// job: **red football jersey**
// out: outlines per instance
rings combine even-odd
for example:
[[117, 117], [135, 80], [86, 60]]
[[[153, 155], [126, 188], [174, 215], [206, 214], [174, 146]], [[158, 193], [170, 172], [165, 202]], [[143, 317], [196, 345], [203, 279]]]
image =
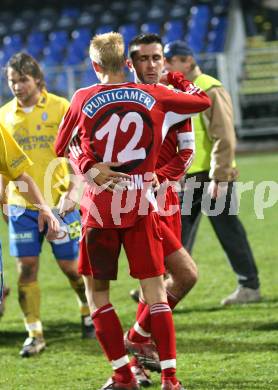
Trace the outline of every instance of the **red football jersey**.
[[190, 166], [193, 160], [195, 143], [194, 138], [194, 133], [192, 129], [191, 119], [187, 119], [184, 125], [173, 126], [167, 134], [159, 152], [159, 156], [156, 167], [156, 173], [160, 182], [163, 182], [166, 178], [170, 181], [178, 181]]
[[152, 178], [161, 145], [170, 127], [177, 123], [182, 122], [193, 114], [202, 111], [209, 107], [210, 101], [205, 93], [188, 81], [185, 92], [170, 89], [161, 85], [143, 85], [128, 82], [119, 84], [99, 84], [77, 91], [72, 100], [71, 105], [61, 124], [55, 147], [58, 156], [69, 155], [72, 162], [77, 165], [81, 173], [85, 174], [96, 162], [118, 162], [122, 164], [117, 170], [128, 173], [132, 179], [125, 190], [113, 193], [108, 192], [95, 185], [85, 195], [83, 201], [91, 204], [83, 204], [83, 207], [90, 208], [87, 225], [94, 227], [126, 227], [131, 226], [141, 217], [149, 213], [155, 206], [155, 199], [152, 192]]

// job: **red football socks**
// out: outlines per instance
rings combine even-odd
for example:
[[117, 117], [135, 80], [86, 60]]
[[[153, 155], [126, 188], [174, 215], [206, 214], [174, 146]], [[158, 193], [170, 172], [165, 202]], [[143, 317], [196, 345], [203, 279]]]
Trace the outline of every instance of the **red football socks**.
[[133, 376], [130, 368], [128, 356], [127, 357], [123, 339], [123, 330], [117, 315], [112, 305], [108, 304], [95, 311], [92, 315], [92, 318], [94, 325], [97, 338], [104, 352], [111, 363], [115, 373], [114, 376], [117, 381], [124, 383], [128, 383], [132, 380]]
[[176, 370], [176, 351], [175, 332], [171, 309], [167, 303], [161, 302], [150, 306], [151, 325], [151, 329], [152, 337], [156, 345], [158, 351], [162, 372], [162, 379], [170, 379], [174, 385], [177, 381], [175, 376]]

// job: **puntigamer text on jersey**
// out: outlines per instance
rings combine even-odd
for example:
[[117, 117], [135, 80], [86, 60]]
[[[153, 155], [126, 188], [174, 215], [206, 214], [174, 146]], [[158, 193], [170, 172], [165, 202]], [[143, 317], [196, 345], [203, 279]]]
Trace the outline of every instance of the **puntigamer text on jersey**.
[[149, 110], [151, 110], [156, 101], [152, 96], [145, 92], [139, 89], [135, 88], [118, 88], [104, 91], [97, 94], [88, 100], [85, 104], [82, 110], [88, 117], [92, 118], [96, 113], [99, 109], [110, 103], [127, 102], [132, 102], [140, 104], [144, 106]]

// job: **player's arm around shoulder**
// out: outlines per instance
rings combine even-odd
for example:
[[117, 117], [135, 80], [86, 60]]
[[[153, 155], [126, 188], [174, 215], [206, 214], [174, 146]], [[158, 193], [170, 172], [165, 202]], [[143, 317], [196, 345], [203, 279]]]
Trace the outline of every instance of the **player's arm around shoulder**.
[[192, 114], [201, 112], [205, 110], [211, 106], [211, 101], [208, 95], [196, 85], [190, 81], [185, 79], [183, 74], [179, 72], [169, 72], [164, 74], [162, 79], [164, 83], [166, 81], [165, 77], [167, 77], [167, 85], [173, 86], [169, 88], [168, 86], [156, 85], [160, 88], [164, 88], [164, 90], [161, 90], [161, 102], [164, 103], [166, 109], [169, 111], [171, 110], [175, 112]]

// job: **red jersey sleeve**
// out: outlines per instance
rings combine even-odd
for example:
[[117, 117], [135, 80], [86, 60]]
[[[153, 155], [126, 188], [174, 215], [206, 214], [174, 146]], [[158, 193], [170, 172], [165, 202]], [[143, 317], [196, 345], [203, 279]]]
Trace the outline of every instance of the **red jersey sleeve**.
[[79, 96], [77, 91], [73, 97], [70, 106], [63, 119], [59, 127], [58, 135], [54, 146], [57, 156], [61, 157], [65, 156], [70, 158], [71, 163], [74, 167], [75, 173], [78, 166], [79, 172], [83, 174], [89, 170], [97, 161], [92, 157], [88, 158], [83, 152], [82, 147], [79, 136], [79, 128], [78, 124], [80, 117], [81, 112], [80, 108], [82, 101]]
[[73, 97], [70, 106], [68, 110], [64, 116], [60, 124], [57, 137], [55, 143], [54, 148], [57, 156], [62, 157], [68, 155], [68, 148], [71, 141], [75, 136], [78, 129], [77, 127], [79, 116], [78, 106], [77, 102], [78, 98], [77, 92]]
[[167, 75], [167, 79], [169, 84], [170, 84], [175, 88], [185, 92], [191, 90], [202, 91], [201, 88], [196, 85], [191, 81], [185, 79], [183, 73], [179, 72], [169, 72]]
[[166, 179], [173, 181], [178, 181], [181, 177], [187, 170], [190, 166], [193, 160], [195, 148], [194, 132], [192, 130], [192, 123], [191, 119], [186, 119], [185, 124], [176, 130], [177, 134], [177, 152], [173, 158], [166, 164], [155, 171], [158, 177], [160, 182], [164, 181]]

